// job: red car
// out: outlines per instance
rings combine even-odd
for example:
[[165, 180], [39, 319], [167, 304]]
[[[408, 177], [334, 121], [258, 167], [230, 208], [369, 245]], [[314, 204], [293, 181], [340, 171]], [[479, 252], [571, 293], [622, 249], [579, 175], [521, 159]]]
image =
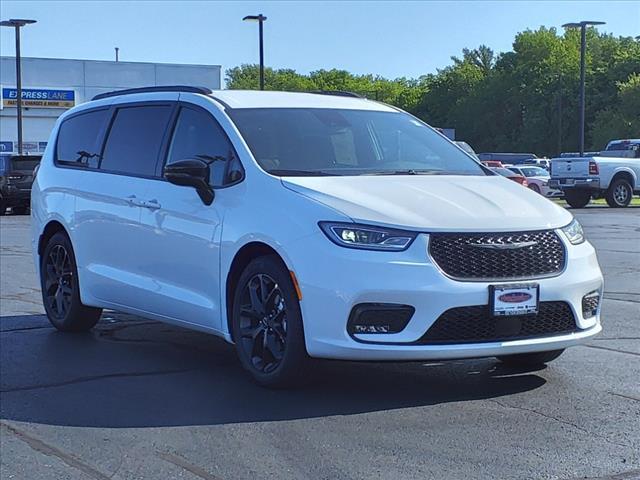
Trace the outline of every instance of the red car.
[[524, 186], [524, 187], [528, 187], [528, 183], [526, 177], [516, 173], [506, 168], [491, 168], [491, 170]]
[[494, 168], [500, 168], [504, 167], [504, 166], [501, 161], [493, 160], [488, 160], [480, 162], [487, 167]]

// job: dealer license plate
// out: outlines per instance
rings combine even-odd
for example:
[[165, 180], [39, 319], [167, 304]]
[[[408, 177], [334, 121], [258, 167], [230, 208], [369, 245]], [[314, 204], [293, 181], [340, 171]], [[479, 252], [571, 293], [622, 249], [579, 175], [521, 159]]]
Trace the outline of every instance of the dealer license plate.
[[516, 285], [490, 285], [489, 290], [490, 310], [494, 316], [505, 316], [535, 314], [538, 312], [539, 296], [539, 284], [518, 284]]

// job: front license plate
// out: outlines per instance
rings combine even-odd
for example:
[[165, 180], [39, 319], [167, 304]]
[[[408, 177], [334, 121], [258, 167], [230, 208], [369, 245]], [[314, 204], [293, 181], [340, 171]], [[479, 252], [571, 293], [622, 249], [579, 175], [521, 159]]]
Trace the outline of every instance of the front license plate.
[[538, 312], [539, 295], [539, 284], [519, 284], [517, 285], [490, 285], [489, 290], [490, 308], [493, 316], [505, 316], [535, 314]]

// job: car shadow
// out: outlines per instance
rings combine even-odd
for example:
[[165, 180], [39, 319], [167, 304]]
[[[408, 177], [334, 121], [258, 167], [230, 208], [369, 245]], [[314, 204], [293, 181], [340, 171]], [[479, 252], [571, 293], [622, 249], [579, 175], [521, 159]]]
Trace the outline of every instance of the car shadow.
[[229, 424], [241, 422], [275, 421], [362, 413], [500, 397], [540, 388], [546, 381], [532, 370], [514, 370], [506, 368], [493, 359], [419, 363], [363, 363], [330, 361], [318, 362], [305, 385], [293, 390], [269, 390], [256, 386], [242, 370], [232, 346], [215, 337], [126, 315], [107, 312], [92, 332], [83, 334], [64, 334], [52, 329], [43, 315], [0, 318], [0, 418], [53, 425], [115, 428]]

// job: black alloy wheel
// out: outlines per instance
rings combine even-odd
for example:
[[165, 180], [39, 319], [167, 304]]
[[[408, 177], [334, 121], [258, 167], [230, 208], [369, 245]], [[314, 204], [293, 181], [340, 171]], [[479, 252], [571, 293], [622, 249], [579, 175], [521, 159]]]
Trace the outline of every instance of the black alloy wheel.
[[72, 303], [72, 279], [73, 273], [70, 256], [63, 245], [58, 244], [53, 246], [49, 251], [47, 256], [44, 260], [45, 287], [43, 292], [48, 312], [49, 312], [57, 319], [64, 319], [69, 311]]
[[286, 347], [287, 335], [287, 311], [282, 292], [277, 282], [267, 274], [255, 274], [245, 286], [241, 297], [240, 324], [240, 340], [242, 347], [247, 353], [254, 368], [263, 373], [273, 372], [279, 365], [283, 358]]
[[309, 358], [306, 350], [300, 301], [290, 273], [283, 261], [277, 255], [267, 255], [252, 260], [241, 274], [234, 291], [231, 322], [232, 333], [238, 356], [242, 365], [251, 375], [256, 382], [262, 386], [275, 388], [295, 386], [308, 377]]
[[76, 262], [71, 242], [65, 233], [57, 232], [49, 239], [42, 253], [40, 267], [40, 278], [43, 303], [49, 320], [54, 327], [59, 330], [76, 332], [89, 330], [97, 323], [102, 313], [101, 309], [83, 305], [80, 299], [80, 293]]

